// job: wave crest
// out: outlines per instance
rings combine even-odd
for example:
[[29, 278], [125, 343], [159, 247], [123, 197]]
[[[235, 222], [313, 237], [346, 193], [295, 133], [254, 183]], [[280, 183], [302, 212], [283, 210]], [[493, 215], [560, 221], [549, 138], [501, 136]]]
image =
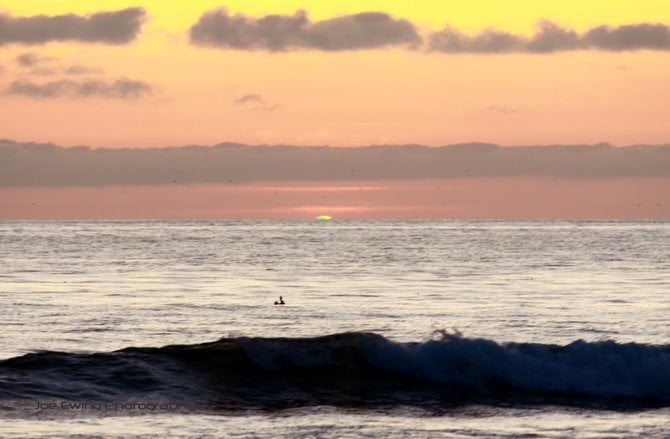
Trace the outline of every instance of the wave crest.
[[161, 348], [128, 348], [113, 352], [87, 354], [52, 352], [39, 352], [0, 361], [0, 400], [5, 405], [18, 401], [47, 399], [108, 401], [112, 400], [155, 399], [187, 403], [193, 407], [216, 409], [269, 409], [310, 405], [381, 406], [406, 405], [446, 407], [463, 404], [535, 404], [594, 405], [611, 407], [670, 406], [670, 346], [606, 341], [594, 342], [576, 341], [565, 346], [531, 343], [498, 343], [492, 340], [464, 338], [459, 332], [443, 332], [427, 342], [397, 343], [373, 333], [358, 332], [337, 334], [311, 338], [224, 338], [211, 343], [166, 346]]

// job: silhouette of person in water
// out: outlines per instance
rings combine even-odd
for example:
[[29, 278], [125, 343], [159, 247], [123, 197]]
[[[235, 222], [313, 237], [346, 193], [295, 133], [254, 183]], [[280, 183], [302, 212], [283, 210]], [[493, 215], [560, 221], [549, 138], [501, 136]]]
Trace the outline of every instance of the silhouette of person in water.
[[279, 301], [275, 301], [274, 304], [275, 305], [284, 305], [285, 303], [282, 296], [280, 296], [279, 299]]

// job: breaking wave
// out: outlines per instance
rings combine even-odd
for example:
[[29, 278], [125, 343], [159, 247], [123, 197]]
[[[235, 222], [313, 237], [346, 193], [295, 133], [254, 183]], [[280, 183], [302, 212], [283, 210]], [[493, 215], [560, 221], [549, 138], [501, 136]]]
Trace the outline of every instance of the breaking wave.
[[670, 345], [623, 344], [612, 341], [587, 342], [576, 341], [564, 346], [532, 343], [498, 343], [492, 340], [463, 338], [459, 333], [443, 333], [439, 339], [414, 343], [393, 342], [378, 334], [358, 332], [307, 338], [225, 338], [208, 343], [147, 348], [132, 347], [108, 353], [70, 353], [42, 351], [0, 361], [0, 407], [6, 410], [16, 406], [49, 401], [85, 401], [93, 403], [143, 401], [163, 401], [193, 410], [268, 410], [317, 405], [372, 408], [400, 406], [444, 408], [467, 404], [518, 405], [546, 404], [627, 409], [632, 408], [670, 406]]

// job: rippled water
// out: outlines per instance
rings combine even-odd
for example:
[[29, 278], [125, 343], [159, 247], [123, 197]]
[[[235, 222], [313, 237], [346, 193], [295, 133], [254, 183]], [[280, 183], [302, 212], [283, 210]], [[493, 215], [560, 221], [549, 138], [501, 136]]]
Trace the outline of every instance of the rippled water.
[[[670, 222], [494, 221], [208, 221], [46, 222], [0, 221], [0, 302], [3, 332], [0, 341], [0, 360], [40, 350], [75, 352], [106, 352], [127, 347], [210, 342], [225, 336], [305, 337], [352, 331], [374, 332], [401, 343], [427, 341], [434, 329], [455, 327], [467, 336], [499, 341], [567, 344], [579, 339], [667, 345], [670, 335]], [[510, 437], [532, 432], [544, 437], [579, 436], [659, 435], [659, 421], [668, 417], [667, 409], [648, 410], [632, 415], [592, 409], [568, 410], [543, 406], [539, 408], [461, 408], [440, 416], [401, 409], [351, 412], [322, 406], [270, 414], [224, 415], [215, 413], [161, 414], [135, 414], [138, 430], [129, 432], [124, 415], [102, 416], [90, 411], [67, 420], [32, 419], [22, 416], [1, 427], [0, 436], [19, 437], [29, 428], [47, 437], [72, 428], [85, 436], [106, 435], [123, 437], [131, 434], [161, 437], [168, 429], [174, 435], [220, 435], [222, 427], [231, 434], [330, 435], [334, 437], [372, 435], [469, 437], [497, 433]], [[281, 294], [288, 305], [281, 307], [271, 305]]]

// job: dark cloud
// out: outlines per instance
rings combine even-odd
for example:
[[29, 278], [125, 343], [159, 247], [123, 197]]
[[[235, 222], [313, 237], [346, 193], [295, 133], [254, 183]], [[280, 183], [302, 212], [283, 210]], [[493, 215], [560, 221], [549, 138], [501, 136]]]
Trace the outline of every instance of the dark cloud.
[[190, 30], [190, 39], [193, 44], [199, 45], [234, 49], [280, 51], [295, 49], [310, 49], [330, 51], [371, 49], [395, 45], [418, 46], [422, 41], [415, 26], [407, 20], [394, 18], [386, 13], [376, 12], [368, 12], [334, 18], [312, 23], [304, 11], [299, 11], [292, 15], [269, 15], [259, 18], [248, 17], [241, 14], [230, 16], [225, 8], [206, 12]]
[[95, 79], [88, 79], [80, 81], [75, 81], [67, 79], [60, 80], [43, 83], [37, 83], [27, 80], [17, 80], [12, 82], [6, 91], [6, 94], [15, 95], [20, 95], [44, 99], [49, 98], [72, 97], [99, 97], [115, 99], [126, 99], [130, 100], [140, 98], [150, 94], [154, 91], [151, 85], [142, 81], [132, 80], [125, 78], [120, 78], [113, 81], [107, 81]]
[[441, 31], [432, 34], [429, 39], [429, 50], [452, 53], [504, 53], [509, 52], [548, 53], [562, 51], [594, 49], [599, 50], [619, 51], [644, 49], [653, 50], [670, 50], [670, 27], [662, 24], [649, 24], [645, 23], [615, 27], [605, 26], [596, 27], [580, 34], [573, 30], [563, 28], [554, 23], [547, 21], [542, 21], [538, 25], [535, 33], [531, 38], [494, 29], [488, 29], [473, 36], [469, 36], [449, 26]]
[[413, 24], [403, 19], [396, 19], [387, 14], [378, 12], [366, 12], [357, 14], [339, 17], [315, 23], [306, 29], [304, 36], [306, 47], [324, 50], [336, 50], [370, 49], [392, 45], [403, 45], [416, 46], [420, 44], [422, 40]]
[[[396, 18], [381, 12], [367, 12], [312, 22], [304, 11], [299, 11], [292, 15], [272, 15], [256, 18], [239, 14], [231, 15], [223, 8], [204, 13], [190, 29], [190, 39], [193, 44], [231, 49], [281, 51], [301, 49], [311, 49], [329, 51], [370, 49], [401, 45], [415, 49], [423, 43], [416, 26], [407, 20]], [[506, 53], [510, 52], [543, 53], [577, 50], [603, 50], [616, 51], [646, 49], [651, 50], [670, 50], [670, 29], [667, 25], [646, 23], [618, 26], [599, 26], [580, 34], [574, 30], [565, 28], [549, 21], [543, 21], [537, 24], [536, 32], [529, 37], [489, 28], [471, 37], [450, 26], [430, 35], [427, 45], [429, 50], [452, 53]]]
[[225, 8], [208, 12], [202, 15], [197, 23], [190, 28], [190, 39], [193, 44], [223, 47], [238, 49], [251, 49], [282, 50], [300, 45], [299, 36], [302, 31], [310, 23], [305, 12], [298, 12], [293, 16], [270, 15], [257, 19], [241, 15], [229, 16]]
[[431, 50], [452, 53], [495, 53], [519, 51], [524, 43], [521, 37], [493, 29], [488, 29], [474, 36], [470, 37], [450, 26], [446, 26], [442, 31], [432, 34], [430, 38], [429, 45]]
[[554, 23], [547, 21], [543, 21], [538, 24], [536, 33], [530, 40], [525, 41], [525, 49], [530, 52], [546, 53], [558, 51], [565, 51], [581, 49], [585, 47], [581, 38], [575, 31], [563, 28]]
[[584, 42], [590, 47], [606, 50], [618, 51], [643, 49], [660, 50], [670, 50], [670, 27], [662, 24], [657, 24], [641, 23], [643, 24], [626, 25], [617, 27], [601, 26], [592, 29], [585, 33], [583, 37]]
[[0, 186], [94, 186], [116, 184], [229, 183], [277, 182], [286, 181], [345, 181], [353, 178], [351, 170], [356, 169], [355, 178], [360, 181], [370, 180], [532, 176], [541, 177], [582, 178], [670, 177], [670, 145], [617, 147], [605, 145], [502, 147], [490, 144], [464, 144], [435, 148], [420, 146], [376, 146], [353, 148], [273, 146], [248, 146], [236, 144], [222, 144], [211, 147], [195, 146], [142, 149], [94, 149], [85, 147], [65, 148], [49, 144], [25, 144], [0, 140]]
[[53, 41], [65, 41], [94, 42], [112, 44], [125, 44], [135, 39], [139, 32], [146, 13], [143, 8], [128, 8], [123, 10], [97, 13], [85, 16], [80, 16], [72, 14], [53, 16], [42, 15], [27, 17], [15, 17], [0, 13], [0, 45], [13, 43], [24, 44], [42, 44]]

